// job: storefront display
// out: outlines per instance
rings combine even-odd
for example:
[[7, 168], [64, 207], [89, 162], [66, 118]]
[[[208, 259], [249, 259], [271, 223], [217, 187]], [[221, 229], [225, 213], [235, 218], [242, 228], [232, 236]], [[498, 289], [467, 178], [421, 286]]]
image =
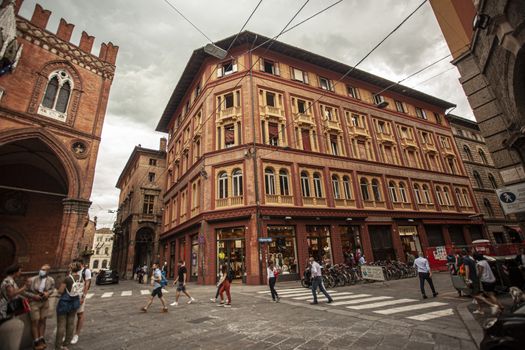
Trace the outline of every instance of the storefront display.
[[[395, 260], [396, 258], [395, 249], [394, 251], [393, 244], [392, 235], [390, 226], [374, 226], [376, 225], [368, 227], [371, 243], [374, 261], [387, 260]], [[371, 260], [369, 256], [367, 260]]]
[[191, 277], [195, 277], [194, 278], [198, 277], [198, 270], [199, 252], [199, 248], [198, 235], [193, 235], [191, 239], [191, 244], [192, 242], [191, 249]]
[[226, 264], [234, 273], [236, 279], [244, 279], [245, 275], [245, 231], [244, 227], [237, 227], [235, 228], [225, 228], [216, 230], [217, 240], [217, 275], [219, 275], [219, 269], [222, 264]]
[[281, 270], [282, 275], [294, 274], [298, 274], [297, 259], [296, 238], [295, 227], [291, 226], [268, 226], [267, 230], [268, 234], [268, 237], [272, 238], [272, 242], [268, 243], [268, 260], [273, 261], [276, 267]]
[[358, 259], [362, 253], [361, 245], [360, 230], [358, 225], [351, 225], [347, 226], [341, 226], [341, 241], [345, 264], [349, 265], [353, 265], [357, 264]]
[[319, 226], [307, 225], [306, 228], [307, 237], [308, 249], [309, 256], [314, 258], [317, 262], [322, 262], [327, 259], [332, 261], [331, 243], [330, 236], [330, 226]]
[[415, 256], [419, 253], [423, 253], [420, 242], [416, 226], [398, 226], [398, 229], [404, 253], [407, 260], [413, 260]]

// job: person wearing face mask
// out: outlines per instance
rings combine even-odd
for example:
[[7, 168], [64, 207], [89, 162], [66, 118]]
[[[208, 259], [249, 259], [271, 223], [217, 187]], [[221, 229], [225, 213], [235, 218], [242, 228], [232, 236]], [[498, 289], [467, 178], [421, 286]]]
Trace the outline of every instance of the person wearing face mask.
[[55, 291], [55, 281], [49, 274], [50, 266], [46, 264], [41, 267], [38, 275], [31, 278], [28, 289], [25, 294], [30, 297], [30, 308], [31, 328], [34, 341], [34, 349], [45, 349], [46, 347], [45, 337], [46, 321], [50, 311], [49, 300], [49, 296]]

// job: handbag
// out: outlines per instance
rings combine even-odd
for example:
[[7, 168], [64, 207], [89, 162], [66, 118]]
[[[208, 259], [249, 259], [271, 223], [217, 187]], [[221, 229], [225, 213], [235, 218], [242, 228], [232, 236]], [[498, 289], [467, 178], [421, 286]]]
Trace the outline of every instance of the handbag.
[[29, 301], [25, 298], [18, 297], [8, 302], [7, 308], [7, 314], [12, 314], [10, 315], [18, 316], [30, 312], [30, 306]]
[[58, 315], [62, 315], [67, 314], [80, 308], [80, 297], [78, 296], [70, 296], [68, 292], [64, 290], [64, 292], [61, 296], [57, 304], [57, 313]]

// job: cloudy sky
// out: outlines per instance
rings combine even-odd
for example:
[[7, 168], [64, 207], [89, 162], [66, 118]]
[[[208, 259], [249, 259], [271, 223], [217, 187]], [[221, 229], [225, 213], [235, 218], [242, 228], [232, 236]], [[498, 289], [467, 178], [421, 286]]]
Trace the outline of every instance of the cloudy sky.
[[[102, 138], [95, 178], [90, 216], [98, 216], [99, 227], [111, 227], [115, 216], [107, 211], [118, 207], [118, 191], [115, 187], [116, 181], [134, 146], [140, 143], [143, 147], [156, 148], [162, 134], [154, 131], [161, 114], [193, 50], [206, 44], [207, 40], [186, 22], [163, 0], [38, 0], [43, 7], [53, 12], [47, 29], [55, 33], [61, 17], [76, 25], [71, 42], [78, 43], [82, 30], [96, 37], [93, 53], [98, 54], [101, 42], [112, 42], [120, 47], [117, 63], [117, 70], [112, 87]], [[345, 0], [333, 8], [280, 37], [279, 40], [353, 66], [389, 32], [420, 4], [423, 0]], [[400, 80], [448, 54], [449, 51], [430, 6], [427, 2], [421, 9], [377, 50], [358, 67], [363, 70], [396, 81]], [[214, 41], [236, 34], [259, 0], [200, 0], [184, 1], [168, 0]], [[472, 119], [472, 113], [459, 83], [457, 71], [446, 59], [403, 84], [459, 105], [453, 113]], [[276, 36], [306, 0], [264, 0], [246, 29], [271, 37]], [[335, 0], [311, 0], [297, 17], [292, 25], [335, 2]], [[23, 17], [30, 18], [37, 0], [25, 0], [20, 13]]]

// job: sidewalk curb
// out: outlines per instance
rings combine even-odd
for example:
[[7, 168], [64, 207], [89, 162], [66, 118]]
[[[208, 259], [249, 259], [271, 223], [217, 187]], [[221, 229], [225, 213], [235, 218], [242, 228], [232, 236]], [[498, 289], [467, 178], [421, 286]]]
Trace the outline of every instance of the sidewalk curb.
[[456, 307], [456, 309], [460, 317], [472, 339], [477, 349], [479, 349], [479, 345], [484, 337], [483, 329], [479, 324], [474, 318], [470, 311], [468, 310], [468, 306], [471, 302], [470, 301], [461, 304]]

